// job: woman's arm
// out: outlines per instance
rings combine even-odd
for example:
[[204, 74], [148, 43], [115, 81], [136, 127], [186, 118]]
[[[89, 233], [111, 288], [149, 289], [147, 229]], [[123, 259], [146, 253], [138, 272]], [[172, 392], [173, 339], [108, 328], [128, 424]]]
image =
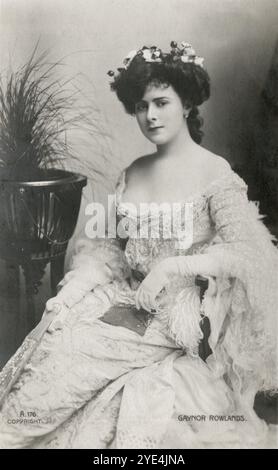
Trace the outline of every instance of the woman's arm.
[[77, 243], [76, 252], [73, 257], [70, 270], [61, 281], [58, 286], [59, 291], [55, 300], [62, 300], [68, 307], [72, 307], [76, 303], [88, 292], [92, 290], [99, 285], [104, 285], [112, 281], [117, 278], [124, 278], [126, 271], [126, 263], [124, 259], [124, 254], [121, 249], [116, 240], [112, 239], [107, 239], [103, 240], [79, 240]]
[[253, 279], [261, 276], [260, 270], [264, 270], [271, 266], [271, 252], [274, 256], [275, 247], [271, 244], [271, 236], [261, 221], [256, 206], [247, 199], [247, 188], [244, 182], [234, 174], [233, 178], [225, 184], [214, 188], [209, 198], [209, 207], [211, 219], [216, 231], [216, 236], [212, 245], [205, 249], [202, 254], [187, 256], [176, 256], [167, 258], [154, 267], [142, 283], [137, 293], [137, 306], [149, 309], [155, 307], [155, 298], [164, 286], [169, 283], [173, 275], [178, 275], [182, 277], [189, 277], [198, 275], [225, 278], [237, 277], [244, 281]]
[[61, 303], [70, 308], [83, 298], [89, 292], [97, 286], [109, 283], [116, 279], [121, 280], [128, 278], [130, 271], [125, 255], [121, 239], [108, 237], [108, 232], [105, 238], [93, 238], [95, 239], [83, 238], [78, 240], [75, 246], [75, 251], [70, 264], [70, 269], [58, 285], [58, 292], [57, 296], [49, 300], [46, 305], [47, 310], [52, 310], [55, 303]]

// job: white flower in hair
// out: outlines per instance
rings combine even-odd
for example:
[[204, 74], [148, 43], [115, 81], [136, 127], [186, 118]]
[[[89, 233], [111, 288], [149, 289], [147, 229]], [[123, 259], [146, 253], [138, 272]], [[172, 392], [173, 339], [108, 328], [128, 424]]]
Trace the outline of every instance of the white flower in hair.
[[191, 45], [191, 44], [184, 42], [182, 42], [181, 45], [181, 49], [183, 49], [183, 54], [190, 55], [196, 55], [196, 53], [192, 46]]
[[184, 41], [182, 41], [181, 44], [182, 48], [191, 48], [192, 47], [191, 44], [187, 43]]
[[200, 66], [203, 67], [204, 59], [203, 57], [196, 56], [194, 60], [194, 62], [195, 64]]
[[195, 50], [191, 47], [187, 49], [186, 48], [186, 53], [189, 55], [195, 56], [196, 54]]
[[159, 49], [153, 47], [151, 48], [145, 48], [141, 49], [142, 55], [145, 61], [148, 62], [160, 62], [162, 61], [160, 56], [161, 52]]
[[148, 47], [144, 46], [138, 50], [133, 50], [129, 52], [123, 61], [124, 67], [119, 68], [117, 69], [119, 73], [116, 76], [114, 71], [111, 70], [106, 73], [111, 77], [118, 78], [122, 72], [125, 72], [128, 68], [135, 56], [139, 55], [147, 62], [157, 62], [166, 64], [181, 61], [185, 63], [193, 63], [203, 68], [204, 58], [197, 56], [195, 51], [191, 45], [185, 41], [181, 42], [181, 46], [179, 47], [177, 41], [171, 41], [170, 45], [172, 50], [168, 53], [163, 53], [161, 49], [155, 46]]
[[190, 56], [186, 55], [182, 55], [180, 58], [182, 62], [187, 63], [192, 62], [192, 58], [191, 60]]
[[125, 66], [128, 66], [129, 64], [136, 55], [137, 54], [137, 50], [133, 50], [129, 52], [125, 58], [123, 62]]
[[152, 53], [150, 49], [145, 49], [141, 52], [143, 53], [143, 57], [145, 61], [150, 61], [154, 60], [152, 58]]

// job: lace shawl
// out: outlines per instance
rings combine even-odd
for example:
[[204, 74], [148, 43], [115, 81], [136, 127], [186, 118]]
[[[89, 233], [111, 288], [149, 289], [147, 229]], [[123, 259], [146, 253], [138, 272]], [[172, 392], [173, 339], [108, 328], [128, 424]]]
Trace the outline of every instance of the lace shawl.
[[215, 364], [221, 364], [225, 365], [223, 372], [227, 374], [227, 379], [239, 395], [248, 394], [248, 390], [257, 389], [274, 389], [278, 387], [277, 375], [278, 360], [277, 337], [278, 279], [278, 256], [277, 249], [272, 242], [274, 238], [263, 224], [257, 206], [247, 198], [247, 187], [241, 179], [234, 174], [232, 178], [228, 178], [224, 184], [216, 185], [209, 197], [209, 208], [211, 217], [214, 223], [217, 236], [209, 247], [205, 249], [203, 253], [209, 253], [215, 257], [223, 267], [226, 277], [230, 278], [227, 286], [227, 280], [217, 279], [218, 287], [218, 294], [213, 301], [207, 297], [204, 302], [205, 313], [217, 324], [218, 333], [211, 342], [214, 352]]

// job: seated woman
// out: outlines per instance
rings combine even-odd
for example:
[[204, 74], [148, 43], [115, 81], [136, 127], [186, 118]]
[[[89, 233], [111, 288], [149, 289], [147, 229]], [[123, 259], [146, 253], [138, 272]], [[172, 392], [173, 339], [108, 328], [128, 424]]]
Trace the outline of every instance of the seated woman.
[[[201, 147], [200, 120], [197, 107], [209, 98], [209, 78], [202, 61], [189, 44], [172, 42], [170, 52], [163, 52], [155, 47], [145, 47], [129, 54], [116, 75], [111, 72], [112, 87], [128, 113], [134, 115], [144, 136], [157, 147], [155, 152], [138, 159], [122, 173], [116, 189], [117, 236], [79, 241], [71, 270], [61, 283], [58, 296], [48, 301], [43, 321], [58, 305], [60, 312], [44, 334], [37, 348], [18, 377], [13, 357], [0, 375], [4, 397], [0, 417], [0, 447], [5, 448], [153, 448], [267, 447], [268, 427], [253, 411], [254, 397], [258, 390], [268, 390], [277, 388], [277, 278], [278, 256], [270, 234], [261, 221], [256, 206], [247, 200], [247, 186], [223, 158]], [[205, 363], [199, 356], [198, 348], [203, 336], [201, 326], [203, 315], [209, 317], [211, 330], [209, 344], [212, 352]], [[196, 275], [207, 276], [211, 282], [202, 302], [195, 281]], [[13, 376], [17, 378], [9, 391], [8, 383]], [[24, 342], [18, 355], [24, 352]]]

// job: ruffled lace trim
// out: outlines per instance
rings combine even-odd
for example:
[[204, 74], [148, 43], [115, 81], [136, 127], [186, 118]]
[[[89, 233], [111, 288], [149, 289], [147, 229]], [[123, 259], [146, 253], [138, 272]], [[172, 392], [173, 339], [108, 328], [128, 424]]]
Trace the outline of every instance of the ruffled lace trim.
[[[199, 199], [208, 199], [210, 195], [216, 192], [218, 188], [222, 188], [226, 186], [239, 187], [246, 190], [247, 186], [246, 184], [232, 169], [228, 169], [219, 177], [208, 184], [202, 191], [198, 191], [190, 194], [183, 200], [176, 202], [179, 204], [185, 204], [191, 202], [195, 202]], [[120, 175], [116, 188], [115, 194], [116, 196], [116, 203], [118, 212], [123, 215], [136, 218], [139, 216], [134, 214], [130, 211], [130, 207], [128, 203], [122, 201], [124, 193], [126, 189], [127, 184], [126, 179], [126, 175], [127, 171], [125, 168]], [[161, 209], [161, 213], [165, 211], [164, 209]]]

